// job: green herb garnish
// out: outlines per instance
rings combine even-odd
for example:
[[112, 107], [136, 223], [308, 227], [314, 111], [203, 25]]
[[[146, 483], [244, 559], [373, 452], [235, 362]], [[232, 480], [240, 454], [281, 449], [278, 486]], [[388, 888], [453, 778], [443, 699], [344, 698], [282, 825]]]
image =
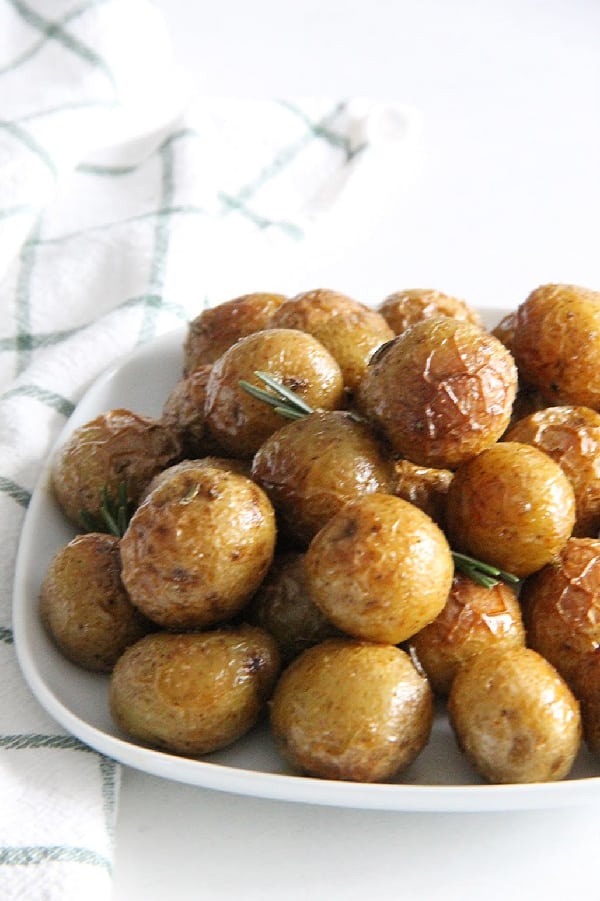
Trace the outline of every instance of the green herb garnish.
[[97, 514], [84, 510], [80, 511], [80, 520], [88, 531], [108, 533], [117, 537], [122, 537], [126, 530], [135, 505], [128, 499], [127, 486], [125, 482], [120, 481], [116, 497], [111, 493], [105, 484], [101, 491], [101, 506]]

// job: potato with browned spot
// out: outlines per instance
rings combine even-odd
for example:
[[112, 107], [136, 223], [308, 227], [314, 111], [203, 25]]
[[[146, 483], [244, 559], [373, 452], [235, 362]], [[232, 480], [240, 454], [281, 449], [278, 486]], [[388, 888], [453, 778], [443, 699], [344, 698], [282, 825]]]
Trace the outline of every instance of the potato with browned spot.
[[180, 435], [182, 443], [182, 456], [195, 458], [210, 454], [219, 454], [221, 449], [206, 427], [204, 407], [206, 398], [206, 388], [212, 365], [204, 365], [182, 378], [175, 384], [164, 403], [160, 420]]
[[152, 620], [165, 628], [174, 629], [200, 628], [228, 620], [240, 611], [261, 583], [272, 562], [276, 539], [275, 513], [269, 499], [259, 486], [245, 476], [222, 467], [203, 465], [181, 468], [160, 482], [136, 511], [121, 541], [122, 577], [133, 603]]
[[189, 374], [199, 367], [216, 361], [220, 355], [242, 337], [268, 327], [268, 321], [275, 311], [286, 299], [283, 294], [263, 292], [253, 292], [218, 304], [202, 311], [189, 323], [183, 349], [184, 353], [184, 374]]
[[279, 657], [275, 640], [262, 629], [249, 626], [206, 632], [176, 633], [156, 633], [136, 643], [123, 654], [112, 673], [109, 698], [111, 714], [118, 727], [127, 735], [150, 746], [189, 756], [203, 755], [228, 746], [247, 732], [258, 721], [272, 692], [279, 670]]
[[339, 629], [356, 638], [397, 644], [409, 638], [435, 618], [444, 606], [452, 583], [453, 561], [448, 543], [441, 529], [422, 511], [410, 503], [392, 495], [373, 493], [347, 503], [314, 537], [305, 556], [305, 565], [309, 590], [315, 602]]
[[324, 411], [313, 413], [301, 419], [287, 423], [271, 435], [260, 447], [253, 459], [252, 475], [269, 496], [287, 533], [304, 548], [321, 527], [348, 501], [376, 491], [389, 492], [392, 488], [394, 468], [390, 452], [365, 422], [359, 421], [346, 411]]
[[125, 649], [156, 627], [141, 614], [131, 602], [121, 579], [121, 566], [118, 537], [107, 534], [88, 533], [75, 537], [55, 554], [43, 579], [40, 595], [40, 611], [43, 622], [61, 652], [72, 662], [85, 669], [98, 672], [109, 672]]
[[575, 520], [575, 497], [571, 484], [562, 470], [546, 453], [532, 446], [515, 442], [502, 442], [489, 447], [473, 459], [463, 464], [456, 472], [448, 490], [446, 510], [447, 531], [453, 548], [483, 560], [522, 578], [541, 568], [555, 557], [571, 535]]
[[467, 321], [481, 328], [483, 327], [482, 319], [478, 311], [464, 300], [434, 289], [405, 289], [394, 292], [386, 297], [376, 308], [386, 321], [396, 335], [400, 335], [408, 328], [418, 322], [431, 318], [442, 316]]
[[388, 780], [409, 766], [425, 746], [429, 738], [433, 717], [432, 693], [426, 678], [417, 671], [408, 655], [398, 647], [340, 638], [328, 640], [304, 652], [282, 674], [274, 692], [270, 706], [272, 731], [280, 754], [297, 770], [315, 777], [360, 782], [379, 782]]
[[477, 655], [463, 665], [454, 678], [448, 701], [450, 721], [459, 745], [471, 763], [484, 779], [493, 783], [525, 783], [557, 781], [566, 777], [570, 771], [580, 747], [582, 731], [579, 705], [564, 680], [545, 658], [529, 647], [492, 649]]
[[410, 639], [410, 646], [427, 675], [434, 691], [441, 695], [448, 695], [455, 674], [463, 663], [479, 653], [486, 653], [491, 648], [525, 646], [525, 633], [519, 601], [515, 592], [511, 587], [501, 582], [490, 588], [480, 584], [461, 572], [456, 572], [445, 606], [433, 622], [426, 626]]
[[497, 339], [468, 322], [447, 318], [433, 318], [417, 323], [375, 354], [358, 391], [357, 405], [362, 413], [378, 427], [396, 452], [417, 465], [452, 470], [498, 440], [508, 425], [517, 386], [517, 370], [511, 355]]
[[444, 528], [446, 500], [448, 489], [453, 476], [452, 470], [439, 469], [417, 465], [406, 459], [395, 460], [393, 485], [391, 493], [412, 503], [429, 515], [440, 527]]
[[282, 426], [282, 418], [270, 405], [248, 393], [239, 383], [245, 381], [264, 389], [264, 385], [255, 372], [266, 372], [270, 377], [296, 393], [311, 409], [338, 409], [344, 403], [344, 387], [340, 367], [328, 350], [313, 336], [293, 329], [273, 329], [260, 331], [241, 339], [221, 356], [213, 365], [206, 389], [205, 418], [210, 432], [225, 452], [237, 457], [251, 457], [271, 434]]

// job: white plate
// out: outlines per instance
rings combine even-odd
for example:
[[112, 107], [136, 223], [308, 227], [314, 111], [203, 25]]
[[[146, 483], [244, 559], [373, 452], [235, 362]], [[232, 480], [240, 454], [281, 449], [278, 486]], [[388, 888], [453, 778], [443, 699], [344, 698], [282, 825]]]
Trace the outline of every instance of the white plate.
[[[600, 761], [582, 749], [570, 777], [560, 783], [500, 786], [483, 784], [459, 753], [442, 709], [438, 712], [429, 745], [396, 784], [361, 784], [308, 778], [292, 774], [275, 752], [265, 725], [258, 727], [230, 748], [200, 760], [184, 758], [133, 744], [113, 726], [107, 704], [107, 678], [80, 670], [65, 660], [52, 644], [40, 622], [38, 611], [38, 590], [52, 555], [74, 535], [51, 496], [47, 468], [33, 495], [24, 523], [17, 560], [14, 596], [14, 632], [17, 655], [26, 680], [41, 704], [65, 729], [95, 749], [127, 765], [160, 777], [195, 785], [259, 797], [337, 806], [412, 811], [482, 811], [544, 808], [592, 802], [600, 799]], [[122, 407], [157, 416], [169, 391], [181, 375], [183, 330], [178, 330], [138, 350], [102, 377], [85, 396], [68, 422], [59, 444], [73, 429], [109, 409]], [[506, 310], [490, 310], [484, 314], [489, 324], [497, 323]]]

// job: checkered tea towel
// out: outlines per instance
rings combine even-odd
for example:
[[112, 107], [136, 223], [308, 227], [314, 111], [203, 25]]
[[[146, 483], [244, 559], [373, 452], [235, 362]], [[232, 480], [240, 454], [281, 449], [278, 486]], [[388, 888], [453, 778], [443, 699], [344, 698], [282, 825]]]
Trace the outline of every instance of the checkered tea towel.
[[110, 897], [114, 826], [119, 778], [119, 766], [62, 731], [34, 700], [20, 675], [11, 625], [11, 584], [20, 528], [42, 464], [83, 391], [109, 364], [141, 342], [189, 320], [205, 306], [254, 290], [291, 292], [319, 286], [297, 282], [309, 237], [365, 219], [366, 199], [393, 192], [394, 179], [404, 178], [415, 122], [410, 112], [398, 106], [360, 101], [218, 101], [192, 97], [173, 64], [164, 24], [154, 9], [143, 0], [0, 0], [0, 615], [0, 897], [5, 901], [91, 901]]

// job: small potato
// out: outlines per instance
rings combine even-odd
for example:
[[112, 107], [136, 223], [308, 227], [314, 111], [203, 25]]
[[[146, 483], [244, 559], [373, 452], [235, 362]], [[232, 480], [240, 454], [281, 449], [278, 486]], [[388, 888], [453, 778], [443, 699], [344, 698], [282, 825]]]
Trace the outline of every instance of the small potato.
[[505, 440], [529, 444], [547, 453], [561, 468], [573, 486], [576, 504], [576, 517], [573, 535], [596, 537], [600, 530], [600, 413], [585, 407], [575, 406], [555, 406], [540, 410], [523, 418], [514, 424], [504, 436]]
[[259, 586], [272, 562], [276, 538], [275, 515], [271, 503], [260, 487], [243, 475], [215, 466], [197, 466], [178, 470], [159, 484], [137, 509], [121, 541], [122, 577], [133, 603], [149, 618], [164, 628], [177, 629], [200, 628], [227, 620], [239, 612]]
[[276, 687], [271, 703], [271, 726], [279, 752], [296, 769], [315, 777], [362, 782], [377, 782], [388, 780], [411, 763], [427, 743], [431, 731], [433, 715], [432, 693], [426, 679], [418, 673], [408, 655], [398, 647], [344, 639], [330, 639], [306, 651], [285, 670]]
[[268, 573], [243, 614], [245, 620], [265, 629], [276, 639], [284, 664], [288, 663], [302, 651], [326, 639], [339, 635], [338, 631], [327, 619], [311, 598], [306, 581], [304, 554], [292, 551], [277, 555]]
[[429, 515], [440, 527], [444, 528], [446, 500], [448, 490], [453, 474], [450, 470], [430, 468], [416, 465], [407, 460], [402, 459], [395, 462], [394, 471], [394, 482], [391, 493], [412, 503]]
[[548, 455], [534, 447], [516, 442], [503, 442], [486, 449], [475, 458], [463, 464], [456, 472], [448, 490], [446, 513], [447, 529], [451, 543], [454, 548], [508, 571], [521, 578], [531, 574], [552, 560], [559, 552], [571, 534], [575, 520], [575, 499], [572, 486], [562, 470]]
[[568, 776], [581, 743], [581, 717], [578, 703], [564, 681], [549, 662], [531, 648], [518, 647], [489, 650], [474, 657], [459, 670], [453, 682], [448, 701], [450, 721], [460, 747], [483, 778], [492, 783], [524, 783], [556, 781]]
[[180, 473], [187, 472], [193, 472], [199, 468], [204, 469], [209, 467], [231, 471], [251, 478], [251, 468], [247, 460], [215, 456], [206, 456], [195, 459], [186, 459], [163, 470], [154, 477], [140, 499], [140, 503], [146, 500], [153, 490]]
[[214, 362], [231, 346], [240, 338], [266, 328], [269, 320], [275, 311], [286, 299], [284, 295], [274, 293], [256, 292], [235, 298], [204, 310], [189, 324], [184, 346], [184, 374], [189, 374], [199, 367]]
[[517, 386], [517, 371], [511, 355], [498, 340], [470, 323], [448, 318], [435, 318], [417, 323], [375, 354], [360, 387], [357, 404], [362, 413], [378, 427], [398, 454], [419, 465], [452, 470], [498, 440], [508, 425]]
[[155, 474], [180, 459], [182, 451], [181, 441], [177, 433], [161, 422], [123, 409], [115, 409], [102, 414], [76, 429], [59, 449], [53, 462], [52, 473], [52, 486], [58, 503], [69, 519], [78, 527], [88, 530], [92, 521], [98, 530], [101, 526], [101, 512], [105, 490], [114, 498], [119, 498], [120, 486], [125, 485], [128, 501], [134, 506], [138, 503], [141, 494]]
[[221, 450], [218, 444], [211, 435], [206, 425], [204, 411], [206, 395], [206, 387], [211, 369], [210, 364], [198, 368], [177, 382], [164, 403], [161, 417], [161, 421], [170, 428], [180, 434], [182, 442], [182, 456], [196, 458], [211, 454], [219, 454]]
[[346, 411], [326, 411], [314, 413], [299, 420], [290, 422], [275, 432], [264, 442], [255, 455], [252, 466], [253, 477], [267, 493], [288, 533], [304, 548], [321, 527], [348, 501], [373, 492], [391, 490], [393, 479], [393, 464], [388, 452], [366, 423], [357, 421]]
[[452, 583], [453, 559], [444, 534], [428, 516], [412, 504], [391, 495], [375, 493], [348, 503], [320, 530], [310, 544], [305, 560], [308, 587], [312, 597], [328, 619], [342, 631], [356, 638], [397, 644], [409, 638], [435, 618], [444, 606]]
[[571, 538], [561, 550], [556, 559], [524, 582], [521, 593], [529, 645], [550, 661], [576, 693], [580, 667], [587, 658], [597, 655], [600, 644], [600, 540], [588, 538]]
[[509, 586], [501, 582], [492, 588], [483, 587], [462, 573], [456, 573], [449, 596], [443, 609], [433, 622], [423, 628], [410, 641], [410, 646], [424, 670], [435, 692], [441, 695], [448, 695], [455, 674], [463, 663], [479, 653], [486, 653], [491, 648], [525, 646], [525, 632], [519, 602], [515, 593]]
[[580, 703], [584, 739], [589, 750], [596, 754], [600, 754], [600, 654], [596, 648], [596, 653], [588, 656], [578, 669], [576, 690], [574, 692]]
[[498, 338], [505, 347], [512, 353], [512, 348], [517, 319], [517, 314], [515, 309], [503, 317], [491, 331], [491, 334]]
[[467, 321], [480, 328], [484, 327], [478, 312], [463, 300], [433, 289], [406, 289], [392, 293], [377, 307], [377, 311], [381, 314], [396, 335], [400, 335], [408, 328], [418, 322], [431, 318], [442, 316]]
[[58, 551], [51, 561], [41, 586], [40, 605], [41, 617], [51, 636], [65, 657], [84, 669], [97, 672], [109, 672], [125, 649], [156, 627], [133, 606], [121, 581], [121, 568], [118, 537], [106, 534], [88, 533], [76, 537]]
[[518, 308], [512, 348], [522, 379], [539, 390], [549, 404], [560, 404], [586, 406], [600, 411], [600, 292], [569, 284], [547, 284], [536, 288]]
[[240, 380], [244, 380], [264, 389], [264, 385], [255, 375], [255, 371], [263, 371], [295, 393], [312, 408], [333, 409], [341, 407], [344, 399], [343, 379], [340, 367], [332, 356], [315, 337], [292, 329], [268, 329], [242, 338], [219, 358], [212, 368], [206, 391], [205, 417], [210, 432], [226, 453], [239, 457], [252, 457], [265, 440], [284, 423], [282, 417], [268, 404], [251, 396], [240, 385]]
[[202, 633], [156, 633], [136, 643], [119, 660], [111, 677], [109, 698], [112, 717], [120, 729], [135, 740], [182, 755], [194, 756], [206, 754], [227, 746], [245, 734], [258, 720], [272, 691], [279, 669], [279, 660], [275, 641], [263, 630], [248, 626]]
[[300, 294], [288, 300], [278, 308], [271, 318], [269, 327], [298, 329], [314, 336], [325, 346], [340, 365], [346, 387], [351, 391], [355, 391], [366, 371], [369, 360], [376, 349], [394, 337], [394, 333], [380, 314], [367, 306], [340, 293], [326, 289], [319, 289]]

